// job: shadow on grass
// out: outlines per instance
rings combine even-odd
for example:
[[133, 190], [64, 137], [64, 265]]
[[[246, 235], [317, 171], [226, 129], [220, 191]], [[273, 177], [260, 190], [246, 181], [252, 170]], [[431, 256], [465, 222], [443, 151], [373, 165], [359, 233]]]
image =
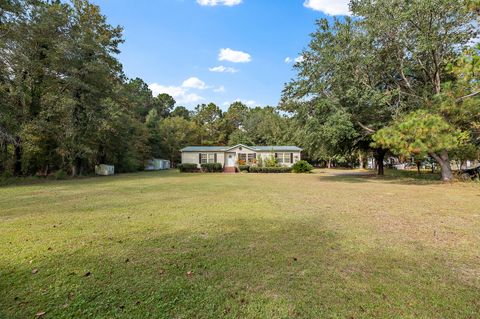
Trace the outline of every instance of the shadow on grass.
[[409, 185], [424, 185], [441, 184], [440, 174], [425, 172], [418, 173], [410, 171], [386, 170], [384, 176], [378, 176], [372, 171], [364, 171], [366, 172], [354, 171], [350, 172], [346, 171], [329, 171], [327, 175], [323, 175], [318, 178], [322, 181], [356, 183], [364, 183], [380, 181], [390, 184]]
[[[41, 311], [47, 312], [44, 318], [237, 318], [265, 318], [372, 317], [381, 318], [404, 317], [430, 317], [433, 313], [443, 318], [473, 317], [480, 309], [478, 301], [479, 287], [459, 281], [448, 264], [432, 252], [421, 251], [421, 247], [400, 252], [380, 245], [374, 249], [353, 249], [340, 235], [322, 228], [318, 220], [305, 220], [301, 222], [267, 219], [250, 220], [240, 219], [220, 225], [232, 231], [221, 232], [205, 227], [204, 231], [180, 231], [169, 234], [158, 234], [154, 228], [141, 233], [131, 233], [124, 237], [104, 237], [90, 242], [78, 250], [55, 253], [55, 249], [36, 254], [33, 264], [23, 261], [1, 262], [0, 317], [5, 318], [28, 318]], [[38, 273], [32, 275], [32, 268], [38, 269]]]
[[29, 186], [55, 185], [59, 185], [81, 184], [85, 185], [92, 184], [100, 184], [109, 183], [121, 180], [129, 181], [127, 180], [138, 179], [138, 180], [147, 179], [158, 178], [159, 176], [167, 178], [170, 177], [178, 177], [186, 175], [184, 174], [176, 174], [179, 172], [175, 169], [160, 171], [146, 171], [130, 173], [122, 173], [111, 176], [83, 176], [72, 178], [68, 178], [64, 180], [57, 180], [52, 178], [36, 177], [32, 176], [28, 177], [14, 177], [0, 182], [0, 188], [28, 187]]

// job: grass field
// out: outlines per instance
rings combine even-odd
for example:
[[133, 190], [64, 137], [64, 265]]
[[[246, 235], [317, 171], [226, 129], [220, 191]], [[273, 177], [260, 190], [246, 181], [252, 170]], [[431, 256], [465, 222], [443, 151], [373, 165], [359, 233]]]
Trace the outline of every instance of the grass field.
[[111, 177], [49, 182], [32, 185], [7, 186], [0, 189], [0, 318], [78, 318], [421, 318], [478, 318], [480, 313], [480, 184], [474, 183], [444, 185], [437, 182], [398, 177], [379, 178], [353, 175], [346, 171], [319, 171], [308, 175], [286, 174], [182, 174], [170, 172], [127, 174]]

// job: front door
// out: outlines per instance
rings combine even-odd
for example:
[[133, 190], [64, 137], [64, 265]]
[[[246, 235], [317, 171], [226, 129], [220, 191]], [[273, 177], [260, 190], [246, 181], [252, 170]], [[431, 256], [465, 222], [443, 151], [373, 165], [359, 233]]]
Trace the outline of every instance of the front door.
[[234, 167], [235, 165], [236, 160], [235, 159], [235, 153], [227, 153], [226, 156], [226, 161], [225, 166], [228, 167]]

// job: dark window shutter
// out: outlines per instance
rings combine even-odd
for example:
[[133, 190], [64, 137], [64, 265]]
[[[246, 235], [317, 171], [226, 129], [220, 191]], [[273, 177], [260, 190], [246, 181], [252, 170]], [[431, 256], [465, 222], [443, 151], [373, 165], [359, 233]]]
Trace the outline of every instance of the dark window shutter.
[[275, 153], [275, 158], [279, 157], [278, 156], [278, 153]]
[[290, 153], [290, 163], [293, 163], [293, 153]]
[[253, 158], [256, 158], [256, 153], [253, 153]]
[[214, 163], [217, 163], [217, 153], [214, 153]]
[[201, 164], [201, 159], [202, 155], [203, 154], [199, 153], [199, 164]]

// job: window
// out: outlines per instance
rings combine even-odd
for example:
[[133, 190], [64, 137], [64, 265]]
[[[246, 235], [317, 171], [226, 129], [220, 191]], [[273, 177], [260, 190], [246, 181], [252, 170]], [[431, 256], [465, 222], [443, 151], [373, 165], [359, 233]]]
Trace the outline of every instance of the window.
[[255, 157], [256, 159], [256, 154], [254, 153], [249, 153], [248, 156], [248, 162], [250, 163], [254, 162]]
[[241, 161], [246, 162], [247, 158], [247, 154], [245, 153], [238, 153], [238, 160]]
[[277, 159], [278, 163], [283, 164], [287, 164], [291, 163], [291, 153], [277, 153]]
[[213, 153], [201, 153], [200, 156], [200, 163], [203, 164], [211, 163], [215, 163], [215, 154]]
[[208, 163], [215, 163], [215, 154], [208, 154]]
[[201, 155], [201, 164], [206, 164], [208, 161], [208, 155], [204, 153], [202, 154]]

